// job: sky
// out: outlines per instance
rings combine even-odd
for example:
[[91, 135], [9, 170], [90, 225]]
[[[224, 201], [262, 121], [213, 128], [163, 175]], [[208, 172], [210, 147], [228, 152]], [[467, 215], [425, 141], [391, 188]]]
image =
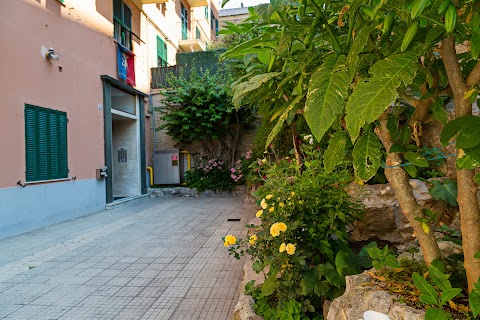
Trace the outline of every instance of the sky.
[[[223, 10], [224, 9], [238, 8], [241, 7], [242, 2], [244, 7], [254, 6], [263, 3], [267, 3], [270, 1], [268, 0], [231, 0], [224, 6]], [[223, 1], [219, 1], [220, 6], [221, 4], [221, 2]]]

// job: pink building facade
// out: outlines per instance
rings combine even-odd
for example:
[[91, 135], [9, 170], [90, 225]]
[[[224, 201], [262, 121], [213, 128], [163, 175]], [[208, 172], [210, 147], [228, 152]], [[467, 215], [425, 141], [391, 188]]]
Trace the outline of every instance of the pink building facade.
[[[143, 0], [17, 0], [1, 2], [0, 7], [0, 34], [3, 40], [0, 79], [2, 98], [0, 102], [0, 200], [0, 239], [102, 210], [109, 205], [147, 194], [146, 166], [151, 164], [151, 126], [149, 114], [150, 68], [155, 67], [164, 60], [168, 64], [174, 64], [175, 53], [180, 49], [176, 29], [180, 19], [174, 2]], [[159, 26], [161, 19], [170, 23], [162, 30]]]

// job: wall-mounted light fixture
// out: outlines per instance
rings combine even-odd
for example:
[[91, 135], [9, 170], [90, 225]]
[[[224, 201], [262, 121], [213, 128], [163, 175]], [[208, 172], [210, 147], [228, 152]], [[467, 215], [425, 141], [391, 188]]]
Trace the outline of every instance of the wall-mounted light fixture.
[[47, 59], [53, 61], [58, 61], [59, 59], [59, 55], [55, 53], [54, 49], [52, 48], [47, 49], [46, 47], [42, 46], [41, 49], [41, 55]]

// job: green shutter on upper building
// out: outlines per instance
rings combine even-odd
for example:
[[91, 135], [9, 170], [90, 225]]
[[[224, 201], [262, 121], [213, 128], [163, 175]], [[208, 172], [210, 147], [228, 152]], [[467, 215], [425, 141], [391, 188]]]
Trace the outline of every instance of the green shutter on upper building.
[[167, 46], [165, 42], [158, 36], [157, 37], [157, 65], [158, 67], [162, 66], [166, 66], [168, 65], [168, 61]]
[[67, 132], [67, 117], [65, 112], [48, 109], [26, 104], [25, 107], [25, 129], [26, 163], [26, 181], [35, 181], [66, 178], [68, 177]]

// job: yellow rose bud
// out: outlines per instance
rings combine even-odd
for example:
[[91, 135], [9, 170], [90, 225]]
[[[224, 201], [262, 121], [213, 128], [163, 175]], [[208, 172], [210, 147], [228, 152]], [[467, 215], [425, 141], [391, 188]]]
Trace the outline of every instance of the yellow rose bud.
[[259, 218], [262, 216], [263, 212], [263, 210], [258, 210], [256, 214], [256, 217]]
[[285, 232], [287, 229], [287, 227], [285, 223], [281, 222], [276, 224], [278, 225], [277, 226], [280, 231]]
[[295, 253], [296, 248], [294, 244], [289, 243], [289, 244], [286, 245], [286, 250], [287, 254], [292, 255]]
[[228, 245], [233, 245], [235, 244], [237, 240], [235, 236], [231, 235], [227, 235], [225, 238], [225, 243], [228, 243]]
[[295, 196], [295, 192], [291, 192], [291, 195], [294, 196]]
[[276, 209], [274, 207], [270, 207], [269, 210], [269, 212], [272, 212]]
[[261, 161], [264, 165], [267, 161], [265, 158], [261, 160]]
[[257, 236], [256, 235], [252, 235], [251, 237], [250, 235], [249, 242], [251, 245], [254, 245], [257, 240]]
[[279, 205], [282, 209], [285, 205], [283, 202], [280, 202]]
[[224, 244], [225, 247], [229, 247], [229, 245], [228, 241], [225, 241]]
[[266, 209], [268, 206], [265, 199], [262, 199], [260, 206], [263, 208], [261, 209]]
[[282, 243], [279, 248], [279, 251], [280, 253], [285, 252], [286, 248], [286, 244], [284, 243]]
[[275, 237], [279, 236], [280, 232], [279, 227], [278, 229], [278, 225], [279, 224], [275, 223], [271, 226], [270, 230], [270, 234], [274, 237]]
[[265, 197], [267, 200], [270, 200], [273, 196], [274, 195], [270, 194]]

